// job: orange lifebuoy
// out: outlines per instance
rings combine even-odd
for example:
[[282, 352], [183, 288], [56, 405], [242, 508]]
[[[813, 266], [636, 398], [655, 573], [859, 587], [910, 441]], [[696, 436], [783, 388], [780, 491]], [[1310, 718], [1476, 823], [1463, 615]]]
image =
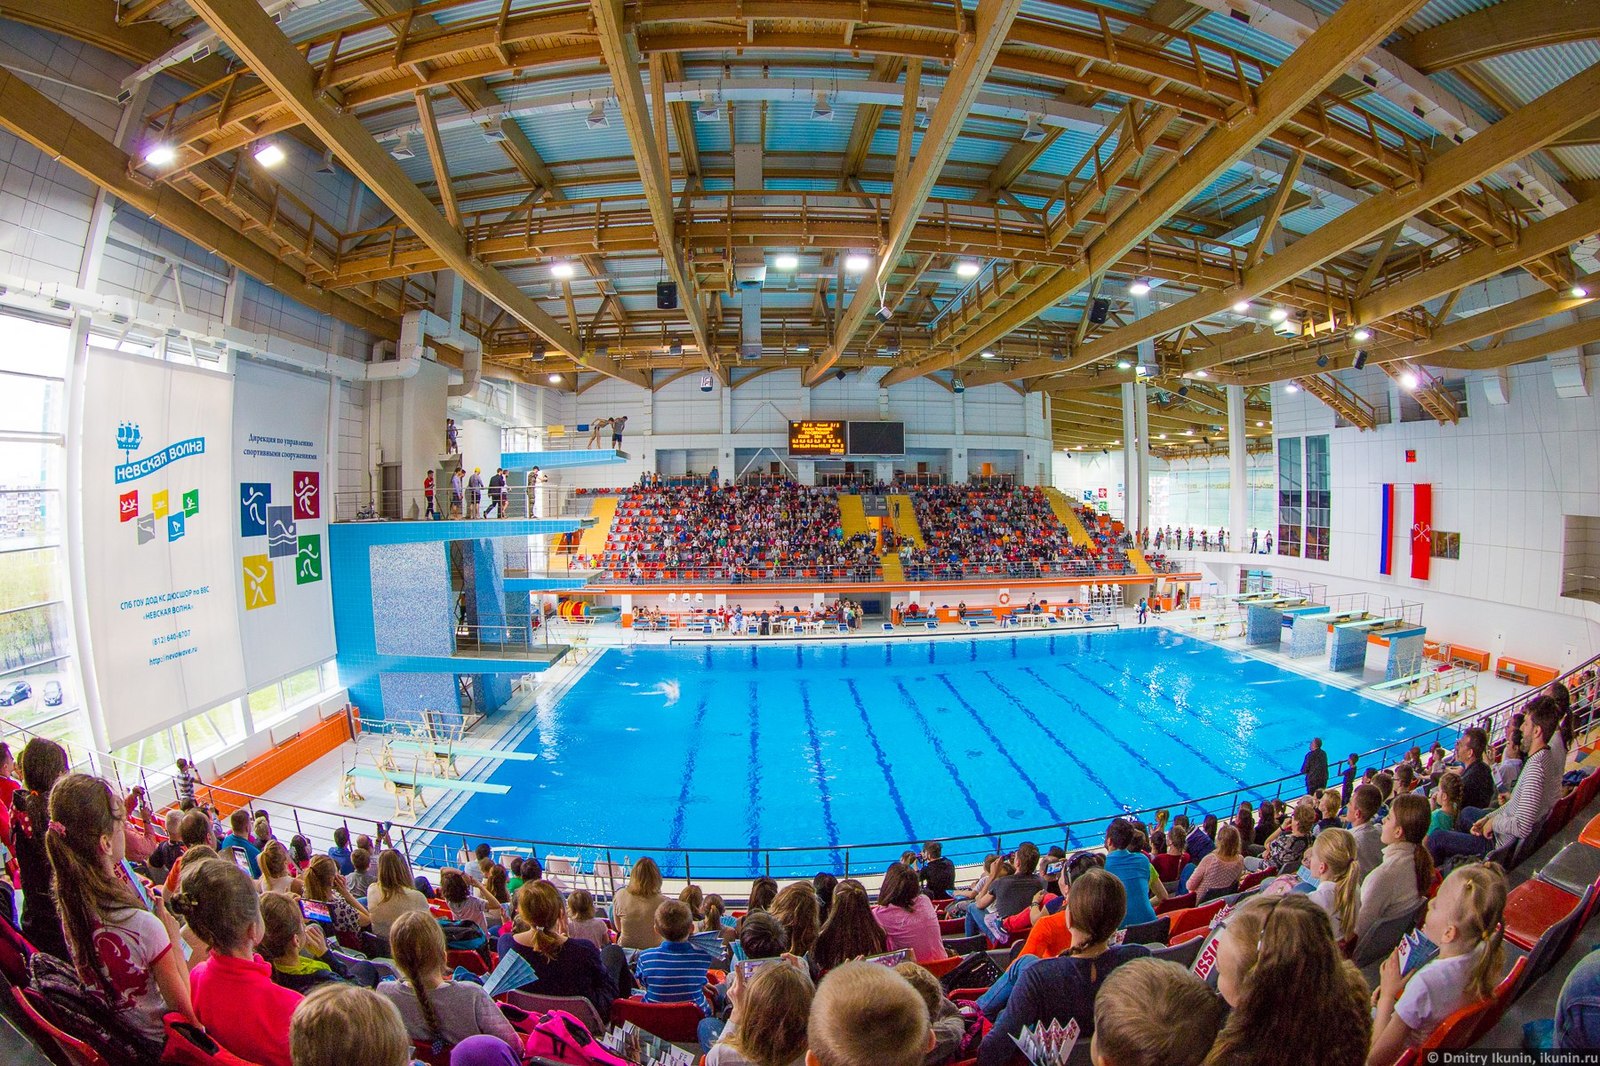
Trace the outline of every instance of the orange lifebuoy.
[[998, 602], [1002, 605], [1010, 604], [1011, 598], [1008, 593], [1001, 593], [998, 597]]

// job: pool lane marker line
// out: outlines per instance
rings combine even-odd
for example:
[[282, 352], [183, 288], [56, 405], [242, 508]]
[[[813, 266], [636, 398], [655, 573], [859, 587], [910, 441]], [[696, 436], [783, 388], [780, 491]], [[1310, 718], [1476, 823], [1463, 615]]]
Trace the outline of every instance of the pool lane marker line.
[[888, 759], [871, 724], [869, 716], [855, 682], [852, 678], [846, 681], [846, 687], [854, 704], [866, 735], [872, 747], [894, 808], [905, 832], [905, 841], [920, 840], [909, 816], [895, 781]]
[[[1084, 710], [1079, 702], [1054, 688], [1031, 667], [1022, 670], [1074, 712], [1073, 713], [1123, 750], [1135, 763], [1143, 768], [1145, 772], [1158, 778], [1178, 795], [1184, 794], [1183, 789], [1160, 769], [1146, 759], [1135, 749], [1119, 736]], [[1063, 667], [1087, 682], [1089, 680], [1062, 662]], [[999, 682], [991, 679], [998, 689], [1004, 691]], [[1128, 801], [1124, 799], [1117, 805], [1126, 806]], [[1007, 693], [1009, 699], [1016, 699]]]
[[843, 864], [838, 831], [831, 807], [832, 799], [825, 767], [820, 736], [818, 732], [807, 685], [801, 681], [799, 688], [807, 731], [813, 772], [821, 804], [823, 817], [833, 868], [842, 869]]
[[[1154, 695], [1168, 702], [1186, 719], [1195, 720], [1231, 743], [1242, 741], [1238, 735], [1216, 724], [1198, 711], [1185, 707], [1159, 684], [1152, 680], [1137, 687], [1134, 691]], [[1294, 773], [1297, 769], [1282, 762], [1269, 751], [1252, 744], [1244, 743], [1246, 749], [1281, 771], [1283, 775]], [[1127, 682], [1127, 673], [1099, 655], [1086, 656], [1103, 665], [1111, 671], [1117, 680]], [[1100, 690], [1113, 698], [1119, 698], [1103, 687]]]
[[1048, 726], [1022, 701], [987, 671], [979, 672], [1001, 695], [1075, 765], [1081, 774], [1102, 791], [1113, 805], [1119, 808], [1125, 807], [1125, 798], [1115, 793], [1099, 775], [1085, 762]]
[[930, 724], [902, 681], [896, 680], [895, 685], [904, 701], [904, 706], [910, 708], [928, 743], [974, 815], [980, 829], [985, 836], [993, 836], [993, 831], [981, 808], [961, 777], [941, 742], [931, 728]]
[[942, 673], [935, 676], [949, 691], [954, 699], [978, 726], [990, 743], [992, 750], [1002, 756], [1023, 784], [1032, 792], [1036, 804], [1055, 822], [1067, 821], [1053, 807], [1048, 797], [1010, 753], [1008, 748], [983, 720], [980, 714], [960, 693], [947, 674]]
[[708, 699], [702, 698], [697, 705], [689, 732], [689, 742], [682, 772], [677, 806], [669, 832], [668, 849], [680, 849], [686, 814], [686, 806], [689, 801], [701, 743], [702, 727], [708, 710]]

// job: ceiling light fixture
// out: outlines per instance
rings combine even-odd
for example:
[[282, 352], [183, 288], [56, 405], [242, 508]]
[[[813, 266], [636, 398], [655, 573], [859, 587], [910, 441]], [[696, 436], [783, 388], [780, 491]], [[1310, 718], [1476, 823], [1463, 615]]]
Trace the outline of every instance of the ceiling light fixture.
[[1402, 387], [1408, 391], [1415, 390], [1420, 383], [1420, 379], [1416, 373], [1409, 371], [1402, 373], [1399, 382]]
[[1204, 370], [1198, 370], [1194, 372], [1194, 377], [1200, 379], [1204, 379], [1209, 376], [1208, 372]]
[[553, 373], [549, 375], [548, 380], [550, 384], [559, 384], [562, 380], [562, 375], [558, 373]]
[[817, 93], [811, 116], [814, 121], [831, 121], [834, 117], [834, 111], [826, 93]]
[[602, 98], [594, 103], [586, 119], [588, 129], [599, 129], [609, 127], [609, 122], [605, 107], [605, 102]]
[[720, 118], [720, 103], [713, 99], [704, 99], [696, 106], [696, 117], [702, 121], [715, 121]]
[[550, 270], [551, 276], [558, 279], [565, 280], [573, 278], [575, 274], [575, 268], [569, 260], [555, 260], [551, 265]]
[[1248, 313], [1251, 309], [1251, 303], [1247, 300], [1240, 300], [1233, 305], [1233, 310], [1235, 313], [1242, 314]]
[[1295, 383], [1291, 382], [1286, 385], [1285, 390], [1286, 392], [1292, 394], [1297, 393], [1301, 390]]
[[259, 165], [266, 168], [272, 168], [281, 164], [287, 157], [282, 147], [276, 141], [268, 139], [257, 143], [253, 151], [254, 158]]
[[481, 131], [484, 138], [487, 142], [494, 143], [500, 143], [505, 142], [508, 138], [503, 126], [499, 125], [486, 125], [481, 127]]
[[981, 264], [973, 260], [960, 260], [955, 265], [954, 271], [959, 278], [969, 279], [976, 276], [981, 270]]
[[1265, 423], [1261, 421], [1257, 421], [1254, 425], [1258, 428], [1264, 428]]
[[800, 354], [809, 354], [811, 350], [810, 346], [805, 344], [797, 344], [795, 347], [795, 351]]
[[1143, 296], [1148, 294], [1151, 290], [1151, 284], [1148, 279], [1140, 278], [1131, 283], [1128, 291], [1135, 296]]
[[1025, 128], [1021, 136], [1021, 141], [1029, 143], [1036, 143], [1043, 140], [1045, 135], [1042, 123], [1042, 115], [1029, 113], [1026, 118]]
[[1117, 361], [1117, 368], [1121, 370], [1126, 370], [1132, 368], [1132, 363], [1126, 359]]
[[872, 264], [871, 256], [861, 253], [851, 253], [844, 259], [844, 267], [847, 274], [860, 274], [865, 272]]
[[1354, 340], [1361, 344], [1371, 340], [1372, 336], [1372, 332], [1364, 326], [1356, 329], [1352, 335]]
[[152, 166], [163, 167], [174, 162], [177, 156], [176, 150], [170, 145], [163, 143], [158, 143], [151, 146], [145, 153], [144, 162]]
[[1289, 313], [1287, 309], [1280, 307], [1274, 307], [1269, 313], [1269, 319], [1275, 323], [1282, 323], [1289, 317]]
[[1574, 284], [1570, 291], [1570, 295], [1576, 299], [1585, 299], [1589, 294], [1587, 288], [1581, 284]]
[[985, 349], [980, 354], [981, 359], [991, 360], [997, 357], [994, 351]]
[[334, 158], [332, 150], [325, 150], [322, 161], [316, 172], [325, 175], [331, 175], [335, 173]]
[[797, 269], [799, 265], [799, 260], [798, 256], [792, 253], [780, 253], [774, 257], [773, 263], [773, 267], [778, 270], [785, 271], [792, 271]]
[[390, 154], [396, 161], [405, 161], [415, 158], [415, 153], [410, 146], [410, 132], [402, 132], [396, 145], [390, 149]]

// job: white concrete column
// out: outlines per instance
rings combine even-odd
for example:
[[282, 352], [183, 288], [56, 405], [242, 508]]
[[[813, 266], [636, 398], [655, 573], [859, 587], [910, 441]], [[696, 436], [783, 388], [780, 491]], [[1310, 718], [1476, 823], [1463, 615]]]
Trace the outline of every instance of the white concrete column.
[[[1151, 460], [1149, 448], [1150, 435], [1148, 421], [1149, 404], [1148, 399], [1148, 387], [1142, 380], [1134, 384], [1137, 434], [1136, 442], [1137, 460], [1137, 480], [1134, 487], [1133, 497], [1136, 502], [1136, 516], [1130, 527], [1135, 537], [1148, 523], [1150, 492], [1150, 476]], [[1152, 362], [1144, 365], [1153, 365], [1153, 351]]]
[[952, 421], [954, 436], [954, 446], [951, 455], [950, 481], [955, 484], [965, 483], [968, 478], [969, 468], [967, 454], [967, 443], [965, 433], [964, 404], [964, 393], [952, 393]]
[[1121, 385], [1122, 416], [1121, 447], [1122, 463], [1121, 479], [1122, 483], [1123, 524], [1131, 529], [1137, 529], [1139, 509], [1137, 490], [1139, 479], [1140, 454], [1141, 446], [1138, 440], [1138, 386], [1131, 382]]
[[1229, 455], [1229, 532], [1230, 548], [1235, 551], [1247, 549], [1249, 541], [1248, 529], [1249, 525], [1247, 487], [1247, 452], [1245, 391], [1242, 386], [1230, 385], [1225, 388], [1227, 407], [1227, 424]]

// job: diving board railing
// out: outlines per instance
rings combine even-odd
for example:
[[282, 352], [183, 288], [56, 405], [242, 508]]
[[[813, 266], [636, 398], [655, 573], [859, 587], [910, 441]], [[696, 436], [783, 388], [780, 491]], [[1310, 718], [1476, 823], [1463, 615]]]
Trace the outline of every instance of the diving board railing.
[[[377, 838], [381, 834], [417, 868], [428, 870], [457, 865], [459, 849], [486, 842], [498, 855], [559, 856], [575, 864], [589, 889], [608, 895], [616, 891], [633, 859], [649, 854], [672, 881], [744, 880], [760, 874], [805, 878], [820, 870], [858, 877], [876, 876], [908, 849], [916, 850], [926, 841], [940, 841], [946, 857], [963, 867], [973, 867], [988, 855], [1031, 839], [1042, 850], [1057, 842], [1069, 849], [1100, 847], [1109, 821], [1124, 816], [1149, 821], [1158, 809], [1199, 817], [1208, 813], [1231, 817], [1241, 800], [1292, 799], [1301, 795], [1303, 778], [1298, 772], [1203, 796], [1177, 797], [1137, 809], [1130, 808], [1051, 824], [997, 828], [988, 834], [952, 836], [931, 833], [920, 839], [770, 847], [682, 848], [654, 842], [592, 842], [529, 834], [461, 836], [433, 826], [388, 821], [202, 785], [200, 799], [270, 811], [280, 832], [307, 835], [316, 853], [327, 850], [335, 827]], [[1511, 716], [1539, 694], [1537, 690], [1516, 695], [1488, 708], [1474, 710], [1360, 754], [1358, 766], [1389, 767], [1414, 745], [1425, 747], [1468, 725], [1484, 725], [1493, 741], [1501, 736]], [[72, 766], [103, 774], [125, 788], [141, 783], [158, 800], [157, 809], [173, 796], [171, 774], [166, 769], [140, 766], [71, 744]], [[1580, 686], [1573, 702], [1579, 733], [1589, 730], [1600, 716], [1600, 680], [1591, 679]], [[1599, 654], [1560, 675], [1563, 681], [1600, 668]], [[25, 728], [0, 720], [4, 732], [35, 735]]]

